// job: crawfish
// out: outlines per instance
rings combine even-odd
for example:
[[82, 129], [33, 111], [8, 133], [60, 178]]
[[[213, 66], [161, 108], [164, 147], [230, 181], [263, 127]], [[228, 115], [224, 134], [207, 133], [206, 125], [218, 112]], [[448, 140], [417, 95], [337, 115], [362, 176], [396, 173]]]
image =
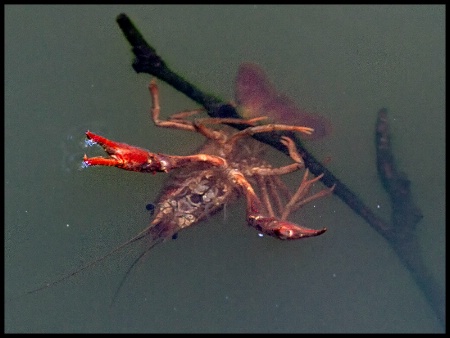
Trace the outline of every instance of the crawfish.
[[[296, 239], [320, 235], [327, 229], [313, 230], [285, 220], [289, 214], [307, 202], [329, 194], [331, 190], [327, 189], [305, 199], [311, 187], [321, 176], [308, 180], [308, 170], [296, 194], [290, 197], [284, 207], [282, 198], [275, 188], [281, 188], [286, 197], [288, 193], [278, 176], [292, 172], [305, 167], [292, 139], [282, 135], [281, 141], [288, 149], [294, 163], [278, 168], [273, 168], [260, 157], [261, 153], [250, 136], [259, 133], [277, 131], [294, 131], [307, 134], [313, 133], [313, 128], [278, 124], [271, 124], [254, 126], [255, 122], [265, 119], [260, 117], [246, 120], [227, 118], [205, 118], [192, 121], [185, 118], [199, 111], [177, 113], [167, 120], [160, 120], [159, 94], [156, 82], [152, 81], [149, 86], [152, 99], [152, 118], [156, 126], [199, 132], [207, 138], [206, 143], [194, 155], [178, 156], [156, 153], [123, 143], [112, 141], [88, 131], [86, 133], [87, 138], [103, 147], [110, 158], [97, 157], [89, 158], [85, 155], [83, 160], [86, 166], [114, 166], [126, 170], [149, 173], [164, 172], [173, 172], [157, 200], [155, 217], [145, 231], [155, 240], [169, 238], [175, 235], [180, 230], [199, 222], [221, 210], [227, 202], [237, 199], [241, 195], [245, 196], [247, 203], [246, 215], [248, 224], [263, 233], [281, 239]], [[217, 130], [207, 126], [207, 124], [236, 123], [250, 125], [245, 130], [233, 133], [230, 127]], [[254, 189], [255, 182], [260, 187], [261, 193], [265, 194], [262, 202]], [[276, 215], [269, 197], [275, 198], [279, 210]]]
[[[280, 140], [287, 148], [293, 163], [275, 169], [262, 158], [264, 147], [250, 136], [259, 133], [282, 131], [297, 132], [308, 135], [315, 131], [309, 127], [279, 124], [254, 125], [266, 117], [255, 117], [250, 119], [218, 118], [198, 118], [190, 121], [189, 117], [200, 112], [199, 110], [174, 114], [166, 120], [160, 120], [159, 90], [153, 79], [148, 86], [152, 101], [151, 114], [154, 124], [159, 127], [180, 129], [199, 133], [207, 137], [205, 142], [193, 155], [179, 156], [151, 152], [145, 149], [113, 141], [89, 131], [85, 132], [90, 144], [99, 144], [109, 156], [105, 157], [83, 157], [84, 166], [112, 166], [126, 170], [154, 174], [158, 172], [170, 173], [165, 186], [157, 198], [154, 218], [148, 226], [135, 236], [105, 255], [87, 264], [75, 271], [55, 281], [27, 293], [32, 293], [58, 283], [84, 270], [120, 250], [131, 243], [146, 237], [150, 238], [150, 245], [138, 258], [129, 269], [147, 252], [157, 244], [167, 239], [175, 237], [178, 232], [201, 221], [223, 209], [224, 205], [244, 196], [246, 200], [246, 223], [261, 233], [284, 240], [292, 240], [321, 235], [327, 228], [316, 230], [295, 224], [287, 220], [288, 215], [310, 201], [331, 194], [334, 187], [322, 190], [308, 197], [312, 185], [319, 180], [322, 175], [309, 180], [307, 168], [297, 191], [293, 195], [278, 176], [304, 169], [304, 163], [291, 137], [282, 136]], [[226, 124], [244, 124], [248, 127], [237, 132]], [[211, 128], [215, 125], [221, 128]]]

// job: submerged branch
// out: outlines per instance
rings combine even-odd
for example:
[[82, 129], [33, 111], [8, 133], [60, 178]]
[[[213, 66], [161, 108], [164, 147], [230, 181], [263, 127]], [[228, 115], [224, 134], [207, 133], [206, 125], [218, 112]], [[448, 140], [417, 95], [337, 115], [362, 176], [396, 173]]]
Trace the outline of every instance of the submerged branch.
[[[344, 184], [306, 150], [299, 139], [294, 136], [290, 135], [294, 140], [307, 168], [316, 176], [324, 174], [321, 180], [323, 184], [329, 187], [335, 186], [334, 193], [388, 241], [402, 261], [409, 270], [427, 298], [441, 323], [445, 328], [445, 305], [443, 293], [423, 262], [415, 230], [415, 226], [421, 218], [420, 212], [412, 201], [409, 189], [409, 182], [404, 175], [397, 173], [393, 164], [393, 157], [390, 148], [386, 115], [386, 110], [382, 109], [379, 114], [380, 115], [377, 126], [377, 163], [384, 185], [390, 194], [393, 207], [392, 225], [380, 218], [367, 206]], [[240, 118], [235, 108], [229, 104], [212, 95], [206, 93], [187, 81], [171, 70], [153, 48], [145, 40], [128, 17], [123, 13], [116, 18], [120, 28], [132, 47], [135, 59], [132, 65], [134, 70], [138, 73], [146, 73], [156, 77], [170, 85], [204, 107], [211, 117], [231, 118]], [[262, 142], [267, 144], [288, 155], [286, 147], [270, 135], [258, 134], [253, 137]], [[244, 129], [246, 125], [231, 125], [235, 128]]]
[[389, 242], [399, 257], [411, 273], [414, 279], [424, 293], [426, 297], [436, 314], [441, 324], [445, 327], [445, 300], [444, 293], [424, 262], [419, 243], [419, 239], [416, 230], [417, 223], [424, 217], [413, 201], [409, 181], [406, 174], [397, 170], [391, 148], [390, 135], [386, 108], [382, 108], [378, 113], [378, 117], [376, 127], [376, 139], [377, 167], [379, 176], [386, 191], [389, 195], [391, 199], [392, 211], [392, 218], [390, 227], [384, 230], [382, 234]]

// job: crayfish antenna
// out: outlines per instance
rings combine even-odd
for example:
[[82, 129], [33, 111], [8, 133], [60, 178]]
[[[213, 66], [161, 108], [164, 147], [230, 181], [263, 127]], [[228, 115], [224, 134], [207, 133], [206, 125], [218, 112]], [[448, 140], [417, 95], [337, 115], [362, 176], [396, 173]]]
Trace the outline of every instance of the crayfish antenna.
[[[127, 246], [132, 243], [140, 240], [147, 236], [147, 235], [151, 227], [147, 227], [135, 236], [114, 249], [102, 256], [87, 263], [80, 268], [72, 272], [67, 274], [56, 280], [52, 282], [47, 283], [40, 287], [26, 292], [25, 295], [29, 295], [53, 286], [58, 284], [72, 277], [93, 266], [97, 264], [107, 258], [123, 249]], [[158, 240], [149, 247], [151, 248], [162, 241]], [[145, 252], [148, 252], [148, 248]]]
[[154, 242], [144, 251], [136, 258], [127, 270], [124, 276], [119, 284], [113, 297], [111, 302], [111, 306], [113, 305], [118, 297], [119, 294], [129, 275], [132, 270], [141, 259], [155, 246], [163, 241], [163, 238], [160, 238]]

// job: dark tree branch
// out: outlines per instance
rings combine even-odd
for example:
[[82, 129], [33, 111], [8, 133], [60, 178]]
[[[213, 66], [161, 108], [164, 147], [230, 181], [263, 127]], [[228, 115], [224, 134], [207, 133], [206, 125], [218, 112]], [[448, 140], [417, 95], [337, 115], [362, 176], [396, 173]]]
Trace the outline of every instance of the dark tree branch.
[[445, 327], [445, 300], [444, 293], [424, 262], [420, 247], [416, 229], [417, 224], [423, 217], [422, 213], [413, 201], [410, 186], [410, 182], [405, 173], [399, 172], [396, 167], [393, 153], [391, 149], [390, 134], [387, 115], [387, 110], [384, 108], [378, 112], [378, 118], [376, 128], [376, 137], [377, 167], [380, 178], [385, 189], [391, 198], [392, 212], [392, 217], [391, 226], [383, 231], [384, 237], [388, 240], [395, 251], [412, 275], [417, 284], [421, 288], [430, 304], [433, 308], [442, 326]]
[[[445, 306], [443, 293], [440, 289], [438, 284], [423, 262], [415, 230], [415, 226], [422, 216], [412, 200], [409, 188], [409, 182], [404, 175], [398, 174], [393, 163], [393, 157], [390, 148], [386, 110], [381, 109], [377, 125], [377, 164], [383, 183], [391, 197], [393, 209], [392, 225], [375, 215], [373, 211], [368, 207], [345, 185], [306, 150], [299, 139], [293, 135], [288, 135], [293, 138], [307, 168], [315, 175], [325, 174], [320, 180], [328, 187], [335, 185], [334, 193], [388, 241], [402, 261], [409, 270], [424, 293], [442, 325], [445, 327]], [[154, 76], [167, 83], [193, 100], [203, 106], [211, 117], [231, 117], [236, 118], [240, 117], [233, 106], [224, 102], [213, 95], [207, 94], [172, 71], [150, 45], [145, 40], [130, 20], [125, 14], [121, 14], [116, 18], [120, 28], [132, 47], [135, 58], [132, 67], [138, 73], [146, 73]], [[265, 134], [258, 134], [253, 137], [288, 155], [286, 148], [277, 139]], [[245, 129], [244, 125], [231, 125], [236, 129]]]

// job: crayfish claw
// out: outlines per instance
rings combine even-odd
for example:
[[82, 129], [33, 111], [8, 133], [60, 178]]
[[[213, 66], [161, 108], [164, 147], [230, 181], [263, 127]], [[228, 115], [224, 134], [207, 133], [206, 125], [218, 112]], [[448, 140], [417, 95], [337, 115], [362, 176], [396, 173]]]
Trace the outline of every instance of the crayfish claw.
[[283, 221], [274, 217], [266, 217], [259, 215], [251, 215], [248, 219], [249, 225], [255, 228], [259, 231], [270, 236], [275, 237], [279, 239], [286, 240], [291, 240], [304, 238], [318, 236], [324, 233], [328, 229], [324, 228], [318, 230], [307, 228], [287, 221]]

